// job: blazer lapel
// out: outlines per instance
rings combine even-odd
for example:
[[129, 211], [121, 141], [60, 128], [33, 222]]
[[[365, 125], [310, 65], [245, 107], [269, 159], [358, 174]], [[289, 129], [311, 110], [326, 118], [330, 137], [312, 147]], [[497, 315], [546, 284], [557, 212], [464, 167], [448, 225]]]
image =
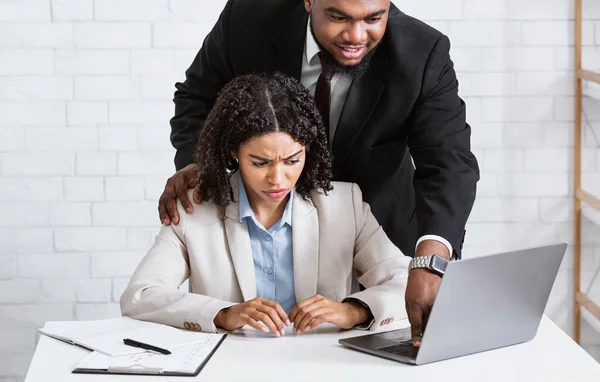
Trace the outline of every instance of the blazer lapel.
[[271, 57], [269, 63], [269, 71], [278, 71], [300, 80], [302, 64], [302, 55], [304, 51], [308, 14], [304, 7], [304, 3], [299, 1], [297, 6], [293, 10], [289, 16], [275, 33], [272, 42], [275, 52]]
[[333, 167], [333, 173], [341, 173], [338, 170], [345, 160], [356, 139], [372, 113], [378, 102], [385, 87], [383, 76], [384, 71], [388, 63], [388, 56], [385, 50], [386, 46], [385, 42], [382, 42], [372, 60], [369, 67], [364, 75], [353, 80], [352, 84], [349, 90], [335, 133], [332, 146], [332, 150], [334, 158]]
[[294, 281], [296, 300], [299, 302], [316, 294], [317, 290], [319, 259], [319, 229], [317, 209], [310, 202], [305, 200], [296, 192], [293, 205], [292, 226], [293, 263], [294, 269]]
[[224, 222], [227, 240], [232, 261], [244, 301], [247, 301], [256, 298], [256, 282], [253, 257], [247, 225], [239, 222], [238, 187], [238, 176], [233, 175], [231, 179], [231, 185], [234, 197], [234, 201], [227, 206], [225, 210]]

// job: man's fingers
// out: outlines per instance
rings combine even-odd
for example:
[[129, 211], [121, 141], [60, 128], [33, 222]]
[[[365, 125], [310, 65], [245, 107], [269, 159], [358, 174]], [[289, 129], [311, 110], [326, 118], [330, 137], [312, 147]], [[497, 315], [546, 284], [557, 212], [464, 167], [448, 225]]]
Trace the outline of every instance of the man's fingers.
[[173, 179], [172, 178], [168, 180], [164, 190], [159, 200], [159, 214], [161, 217], [161, 221], [167, 225], [171, 223], [178, 224], [179, 220], [179, 215], [177, 210], [176, 197], [176, 192]]
[[175, 187], [177, 198], [181, 203], [187, 213], [191, 213], [193, 211], [193, 207], [189, 199], [187, 189], [188, 191], [188, 185], [182, 177], [176, 179], [175, 183]]
[[422, 336], [423, 326], [422, 327], [423, 319], [423, 312], [420, 306], [413, 304], [409, 304], [408, 307], [409, 310], [408, 313], [409, 320], [411, 324], [411, 334], [413, 346], [417, 347], [420, 346]]
[[200, 204], [201, 202], [200, 192], [199, 190], [199, 186], [198, 184], [194, 187], [193, 198], [195, 203]]
[[171, 223], [175, 224], [179, 224], [179, 214], [177, 208], [177, 203], [176, 199], [167, 199], [165, 203], [167, 213], [171, 221]]
[[423, 334], [425, 330], [427, 326], [427, 325], [431, 310], [429, 306], [428, 309], [423, 310], [422, 322], [421, 326], [422, 332]]
[[[162, 223], [168, 225], [172, 223], [179, 224], [179, 214], [177, 210], [177, 199], [180, 200], [186, 212], [191, 213], [193, 209], [192, 203], [190, 201], [187, 192], [188, 188], [195, 188], [198, 184], [198, 165], [193, 163], [176, 172], [176, 173], [168, 179], [164, 190], [159, 200], [159, 215]], [[198, 204], [199, 202], [194, 195], [194, 199]]]
[[196, 164], [195, 168], [196, 172], [187, 177], [187, 187], [190, 188], [195, 188], [199, 183], [198, 175], [197, 170], [198, 168]]
[[172, 222], [172, 215], [169, 210], [169, 203], [172, 203], [175, 199], [175, 190], [172, 179], [169, 179], [166, 184], [162, 194], [159, 199], [159, 207], [158, 207], [161, 223], [168, 225]]
[[158, 208], [161, 224], [170, 225], [170, 219], [167, 211], [166, 206], [162, 198], [159, 200], [159, 204]]

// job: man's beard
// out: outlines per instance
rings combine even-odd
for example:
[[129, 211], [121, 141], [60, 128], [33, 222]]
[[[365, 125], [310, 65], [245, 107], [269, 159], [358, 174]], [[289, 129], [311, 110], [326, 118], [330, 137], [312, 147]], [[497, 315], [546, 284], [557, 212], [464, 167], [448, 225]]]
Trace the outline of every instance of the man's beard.
[[[338, 74], [343, 77], [354, 79], [363, 76], [366, 72], [376, 51], [381, 44], [381, 41], [363, 57], [359, 63], [353, 66], [344, 65], [337, 61], [333, 55], [319, 42], [314, 32], [311, 18], [310, 23], [310, 31], [321, 53], [321, 60], [325, 60], [327, 65], [332, 69], [334, 74]], [[365, 47], [368, 49], [368, 45]]]

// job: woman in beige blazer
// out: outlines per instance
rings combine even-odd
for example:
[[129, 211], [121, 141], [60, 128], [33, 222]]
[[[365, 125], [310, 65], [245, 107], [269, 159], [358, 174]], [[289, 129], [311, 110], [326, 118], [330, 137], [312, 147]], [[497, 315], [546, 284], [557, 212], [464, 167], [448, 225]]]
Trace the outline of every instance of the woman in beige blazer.
[[[248, 75], [237, 78], [223, 89], [207, 119], [198, 141], [195, 159], [199, 167], [199, 194], [203, 201], [188, 215], [179, 204], [181, 220], [178, 225], [163, 225], [153, 245], [136, 270], [121, 298], [122, 314], [136, 318], [193, 330], [214, 332], [219, 329], [234, 330], [246, 325], [279, 336], [285, 333], [284, 327], [292, 325], [295, 333], [300, 334], [327, 322], [343, 328], [376, 329], [406, 316], [404, 297], [409, 260], [392, 243], [374, 218], [357, 185], [331, 181], [331, 163], [325, 128], [308, 91], [295, 80], [278, 74], [271, 77]], [[192, 293], [178, 290], [182, 283], [189, 278]]]

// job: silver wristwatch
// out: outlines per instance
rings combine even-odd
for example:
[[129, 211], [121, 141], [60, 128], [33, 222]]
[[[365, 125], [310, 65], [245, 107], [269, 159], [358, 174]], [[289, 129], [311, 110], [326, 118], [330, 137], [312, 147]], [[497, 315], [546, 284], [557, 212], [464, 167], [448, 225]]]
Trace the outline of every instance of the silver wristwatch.
[[449, 262], [450, 261], [438, 255], [433, 255], [431, 256], [423, 256], [415, 257], [411, 260], [408, 269], [409, 273], [413, 268], [424, 268], [440, 276], [444, 275], [446, 268]]

